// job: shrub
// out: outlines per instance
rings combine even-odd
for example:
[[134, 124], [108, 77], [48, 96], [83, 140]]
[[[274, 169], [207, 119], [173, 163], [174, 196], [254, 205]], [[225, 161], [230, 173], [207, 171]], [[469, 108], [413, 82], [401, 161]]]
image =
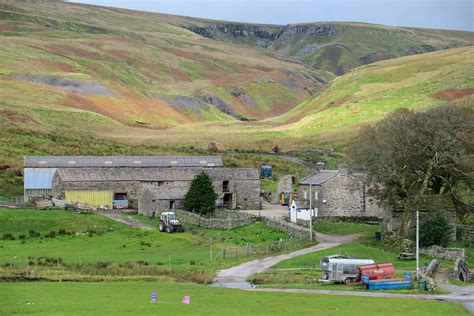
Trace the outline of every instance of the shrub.
[[33, 230], [29, 230], [29, 233], [30, 237], [35, 238], [40, 237], [41, 235], [40, 233]]
[[26, 235], [22, 234], [20, 234], [18, 238], [22, 240], [26, 239]]
[[15, 237], [10, 233], [4, 233], [2, 237], [3, 240], [15, 240]]
[[445, 247], [449, 244], [449, 238], [452, 232], [452, 228], [446, 219], [441, 213], [437, 213], [435, 216], [425, 219], [420, 223], [420, 247], [428, 247], [434, 245]]
[[61, 236], [68, 235], [68, 232], [64, 229], [59, 229], [58, 234], [59, 235]]
[[51, 231], [47, 234], [45, 234], [45, 237], [48, 238], [54, 238], [56, 237], [56, 233], [55, 231]]

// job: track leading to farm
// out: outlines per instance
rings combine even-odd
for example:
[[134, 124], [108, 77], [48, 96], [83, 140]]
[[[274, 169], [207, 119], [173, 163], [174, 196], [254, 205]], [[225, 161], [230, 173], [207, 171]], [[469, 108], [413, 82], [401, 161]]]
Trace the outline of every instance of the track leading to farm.
[[317, 233], [317, 238], [322, 241], [319, 244], [306, 248], [283, 254], [250, 261], [231, 268], [219, 271], [216, 278], [216, 285], [226, 287], [235, 287], [242, 288], [242, 283], [246, 283], [247, 278], [256, 273], [262, 272], [268, 269], [274, 265], [282, 261], [310, 253], [334, 247], [344, 243], [352, 242], [361, 236], [357, 234], [346, 236], [335, 236]]

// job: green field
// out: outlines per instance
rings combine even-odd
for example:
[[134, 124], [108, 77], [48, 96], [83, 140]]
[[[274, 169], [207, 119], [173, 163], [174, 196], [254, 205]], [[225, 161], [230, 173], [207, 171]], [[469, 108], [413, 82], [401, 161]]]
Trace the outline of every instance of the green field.
[[[15, 271], [23, 271], [27, 273], [36, 270], [36, 276], [55, 279], [67, 276], [71, 279], [79, 279], [86, 275], [96, 275], [111, 278], [115, 275], [141, 277], [151, 276], [180, 277], [181, 271], [185, 279], [187, 274], [191, 280], [197, 273], [196, 282], [208, 282], [212, 277], [216, 269], [231, 266], [243, 261], [250, 260], [245, 251], [248, 244], [256, 246], [289, 239], [288, 235], [270, 230], [264, 223], [255, 223], [232, 230], [207, 230], [196, 226], [188, 225], [185, 233], [166, 234], [158, 231], [156, 222], [152, 222], [148, 218], [142, 217], [152, 228], [148, 230], [132, 228], [96, 214], [81, 214], [60, 210], [40, 211], [36, 210], [0, 208], [0, 243], [0, 274], [4, 276], [14, 275]], [[210, 238], [212, 238], [214, 255], [224, 248], [229, 251], [225, 259], [210, 260]], [[303, 247], [308, 244], [291, 242], [291, 247]]]
[[362, 234], [364, 235], [373, 236], [376, 231], [380, 231], [380, 225], [373, 225], [357, 223], [349, 222], [322, 221], [317, 223], [313, 224], [313, 229], [319, 232], [323, 233], [339, 235]]
[[[139, 283], [134, 282], [120, 283], [55, 283], [0, 283], [0, 315], [23, 314], [38, 314], [57, 315], [72, 314], [76, 315], [89, 314], [109, 314], [122, 315], [126, 314], [143, 315], [147, 314], [170, 315], [317, 315], [464, 315], [469, 315], [459, 304], [430, 301], [421, 301], [410, 299], [357, 297], [320, 295], [292, 293], [271, 293], [253, 292], [187, 284]], [[151, 304], [151, 291], [157, 291], [159, 303]], [[191, 302], [188, 306], [180, 303], [185, 295], [191, 296]]]

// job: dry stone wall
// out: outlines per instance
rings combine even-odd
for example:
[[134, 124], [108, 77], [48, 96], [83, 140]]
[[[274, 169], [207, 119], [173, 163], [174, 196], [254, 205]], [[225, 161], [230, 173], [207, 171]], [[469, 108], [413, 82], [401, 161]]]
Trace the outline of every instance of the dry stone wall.
[[[295, 224], [291, 223], [285, 221], [272, 218], [263, 218], [263, 220], [266, 224], [266, 225], [275, 230], [286, 233], [291, 236], [295, 238], [305, 240], [309, 240], [310, 233], [309, 228], [302, 227]], [[313, 231], [313, 239], [316, 240], [316, 232]]]
[[472, 244], [474, 243], [474, 226], [466, 225], [458, 225], [457, 228], [457, 232], [458, 232], [457, 236], [459, 237], [459, 240]]
[[449, 260], [455, 260], [459, 258], [465, 259], [465, 249], [463, 248], [446, 248], [435, 245], [427, 248], [422, 248], [419, 254], [431, 257]]
[[216, 211], [215, 216], [210, 218], [206, 218], [194, 213], [188, 212], [181, 210], [176, 211], [177, 218], [181, 221], [185, 223], [191, 224], [210, 229], [232, 229], [253, 223], [257, 218], [249, 214], [232, 211]]

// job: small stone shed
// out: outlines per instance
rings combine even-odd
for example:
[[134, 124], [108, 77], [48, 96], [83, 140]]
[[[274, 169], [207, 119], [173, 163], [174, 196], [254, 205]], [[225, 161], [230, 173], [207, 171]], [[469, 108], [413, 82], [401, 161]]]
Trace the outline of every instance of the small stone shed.
[[188, 191], [184, 188], [173, 188], [159, 187], [157, 188], [143, 188], [139, 193], [138, 208], [140, 214], [145, 214], [153, 217], [164, 212], [176, 210], [181, 208], [181, 203], [185, 196]]
[[258, 170], [254, 168], [99, 168], [82, 168], [78, 169], [58, 169], [53, 178], [53, 195], [63, 197], [69, 192], [102, 192], [106, 191], [115, 192], [121, 192], [130, 200], [138, 200], [142, 203], [146, 203], [140, 195], [141, 190], [145, 188], [167, 188], [176, 195], [183, 190], [187, 189], [196, 175], [203, 172], [209, 175], [213, 182], [214, 188], [218, 196], [218, 203], [225, 205], [229, 208], [256, 209], [261, 208], [260, 197], [260, 184]]
[[[451, 239], [455, 241], [456, 237], [457, 219], [456, 210], [449, 195], [434, 195], [432, 196], [425, 196], [421, 198], [417, 205], [412, 211], [410, 223], [410, 232], [414, 233], [416, 229], [416, 210], [420, 210], [420, 223], [425, 219], [435, 215], [437, 212], [441, 212], [452, 228]], [[403, 208], [386, 208], [383, 212], [383, 220], [384, 232], [396, 231], [400, 228], [403, 214]]]
[[310, 184], [312, 187], [312, 197], [319, 216], [326, 217], [378, 217], [382, 216], [383, 209], [378, 206], [375, 200], [367, 194], [367, 187], [364, 173], [350, 173], [347, 168], [343, 167], [338, 170], [326, 170], [322, 169], [303, 179], [299, 183], [299, 195], [305, 197], [309, 198]]

